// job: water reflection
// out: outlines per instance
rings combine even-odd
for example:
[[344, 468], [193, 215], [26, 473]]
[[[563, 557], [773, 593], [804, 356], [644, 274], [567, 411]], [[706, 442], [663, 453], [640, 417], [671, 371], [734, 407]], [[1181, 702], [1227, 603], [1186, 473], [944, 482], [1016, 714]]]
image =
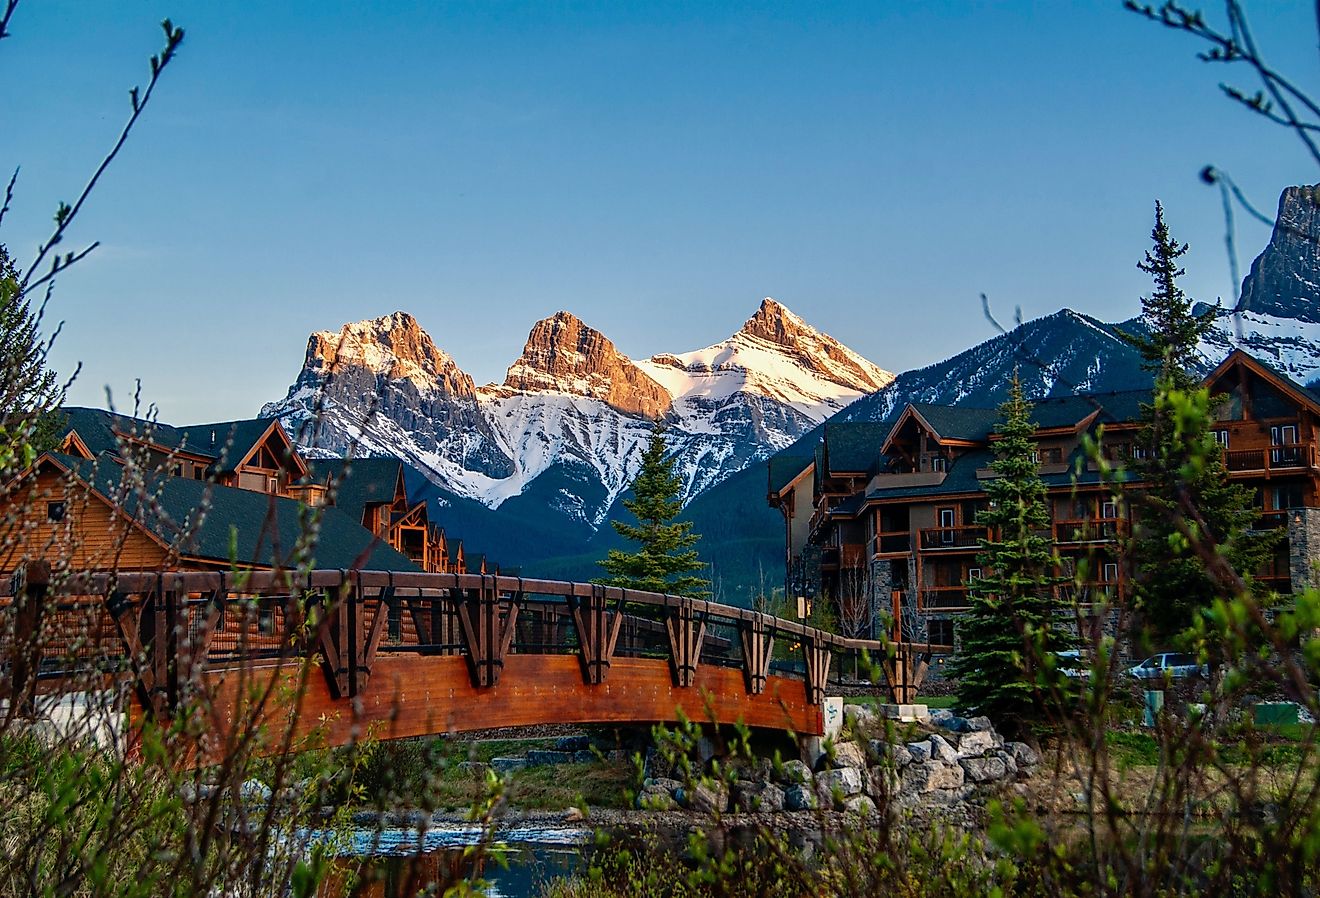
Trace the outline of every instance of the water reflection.
[[404, 828], [354, 832], [319, 893], [326, 898], [348, 894], [365, 898], [412, 898], [420, 892], [441, 895], [448, 886], [470, 877], [479, 877], [487, 883], [486, 895], [525, 898], [539, 894], [541, 885], [553, 877], [569, 875], [578, 869], [591, 841], [591, 831], [584, 829], [549, 829], [538, 827], [519, 827], [498, 831], [495, 838], [504, 863], [468, 849], [482, 838], [478, 827], [455, 826], [421, 831]]

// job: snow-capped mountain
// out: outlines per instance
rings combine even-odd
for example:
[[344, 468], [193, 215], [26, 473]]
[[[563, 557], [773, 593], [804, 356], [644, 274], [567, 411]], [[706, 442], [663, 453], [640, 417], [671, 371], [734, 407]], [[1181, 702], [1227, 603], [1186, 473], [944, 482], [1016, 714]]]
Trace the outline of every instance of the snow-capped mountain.
[[1234, 309], [1225, 311], [1214, 333], [1202, 343], [1202, 353], [1212, 365], [1237, 346], [1305, 384], [1320, 376], [1320, 186], [1299, 186], [1286, 188], [1281, 195], [1274, 229], [1269, 243], [1253, 263], [1242, 285], [1241, 295]]
[[565, 311], [536, 323], [503, 383], [477, 387], [405, 312], [311, 335], [304, 367], [285, 399], [262, 408], [262, 417], [279, 417], [302, 444], [326, 453], [382, 453], [403, 457], [444, 490], [494, 508], [536, 486], [537, 497], [567, 517], [597, 527], [635, 475], [654, 417], [665, 417], [686, 500], [787, 445], [853, 401], [888, 384], [894, 376], [814, 328], [768, 297], [735, 335], [705, 349], [633, 362], [600, 333]]

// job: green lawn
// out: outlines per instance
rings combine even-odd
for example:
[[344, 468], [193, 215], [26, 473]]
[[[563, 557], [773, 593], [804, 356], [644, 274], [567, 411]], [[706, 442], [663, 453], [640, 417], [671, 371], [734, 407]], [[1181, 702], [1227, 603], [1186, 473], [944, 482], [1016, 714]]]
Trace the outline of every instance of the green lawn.
[[[918, 696], [915, 700], [914, 704], [923, 704], [933, 709], [947, 709], [957, 707], [959, 699], [955, 696]], [[863, 705], [873, 707], [879, 704], [888, 704], [887, 700], [882, 702], [877, 696], [850, 696], [845, 698], [845, 704]]]

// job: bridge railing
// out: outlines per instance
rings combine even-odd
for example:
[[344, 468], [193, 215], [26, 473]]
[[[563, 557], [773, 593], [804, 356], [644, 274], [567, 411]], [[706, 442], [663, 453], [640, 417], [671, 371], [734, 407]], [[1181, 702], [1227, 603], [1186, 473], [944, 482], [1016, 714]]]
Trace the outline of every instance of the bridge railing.
[[[165, 713], [203, 670], [276, 663], [293, 656], [317, 656], [334, 695], [348, 698], [365, 690], [375, 658], [395, 654], [463, 656], [474, 687], [496, 686], [509, 654], [573, 654], [579, 658], [584, 684], [604, 683], [615, 657], [662, 658], [668, 662], [675, 686], [692, 686], [702, 664], [741, 668], [748, 693], [764, 691], [773, 658], [788, 655], [801, 675], [809, 702], [819, 705], [840, 656], [867, 651], [884, 671], [885, 684], [895, 701], [911, 701], [931, 654], [950, 651], [948, 646], [853, 639], [754, 610], [698, 599], [582, 583], [490, 575], [318, 570], [309, 572], [120, 572], [20, 578], [0, 592], [0, 612], [10, 618], [4, 630], [11, 638], [1, 657], [12, 660], [12, 647], [41, 634], [44, 655], [31, 665], [4, 662], [16, 675], [10, 689], [81, 664], [128, 674], [145, 705]], [[58, 645], [43, 641], [62, 621], [70, 631]]]

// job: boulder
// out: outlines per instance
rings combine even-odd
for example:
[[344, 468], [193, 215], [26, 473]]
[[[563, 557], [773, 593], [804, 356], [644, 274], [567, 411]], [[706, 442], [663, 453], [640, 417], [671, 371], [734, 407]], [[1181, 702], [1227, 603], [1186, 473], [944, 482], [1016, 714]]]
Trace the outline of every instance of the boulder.
[[969, 732], [969, 721], [965, 718], [954, 715], [947, 716], [936, 720], [932, 715], [932, 722], [943, 729], [956, 733]]
[[703, 782], [695, 784], [690, 787], [684, 786], [679, 789], [674, 796], [683, 807], [696, 812], [706, 814], [722, 813], [728, 809], [729, 796], [727, 788], [723, 784]]
[[938, 734], [932, 734], [929, 738], [928, 742], [931, 747], [930, 754], [931, 758], [949, 764], [956, 765], [959, 759], [959, 752], [942, 736]]
[[668, 778], [659, 777], [644, 779], [643, 786], [643, 792], [650, 794], [657, 794], [662, 792], [671, 795], [679, 789], [683, 785], [680, 781]]
[[554, 747], [556, 751], [565, 752], [573, 752], [589, 750], [591, 746], [590, 737], [586, 735], [563, 736], [556, 740]]
[[869, 769], [866, 773], [864, 785], [865, 792], [876, 798], [880, 798], [895, 795], [899, 791], [900, 775], [898, 771], [885, 766], [876, 766]]
[[899, 784], [899, 795], [904, 796], [933, 792], [937, 790], [958, 788], [964, 784], [964, 769], [956, 764], [951, 765], [934, 760], [911, 763], [904, 771]]
[[984, 716], [979, 716], [968, 719], [967, 724], [967, 732], [984, 732], [993, 730], [990, 720]]
[[598, 760], [596, 753], [588, 749], [575, 751], [571, 754], [573, 763], [591, 763]]
[[845, 704], [843, 713], [846, 727], [863, 728], [873, 723], [877, 718], [875, 711], [868, 706], [853, 704]]
[[792, 811], [811, 810], [818, 807], [819, 803], [816, 795], [808, 785], [801, 784], [792, 786], [785, 790], [785, 808]]
[[810, 781], [812, 777], [812, 771], [804, 762], [796, 760], [789, 760], [782, 765], [780, 777], [780, 782], [790, 785], [803, 784]]
[[499, 757], [490, 759], [490, 767], [498, 773], [503, 774], [509, 773], [526, 768], [528, 766], [528, 762], [526, 758]]
[[858, 742], [842, 742], [833, 745], [833, 756], [831, 760], [831, 765], [836, 768], [843, 768], [847, 767], [856, 768], [864, 767], [866, 763], [866, 752]]
[[816, 789], [822, 800], [831, 799], [836, 795], [845, 798], [862, 793], [863, 789], [863, 775], [860, 769], [852, 767], [845, 767], [824, 772], [818, 775], [816, 781]]
[[1013, 777], [1017, 775], [1019, 768], [1015, 760], [1012, 755], [1002, 749], [996, 749], [989, 754], [999, 759], [1004, 762], [1008, 776]]
[[959, 741], [958, 752], [962, 757], [975, 757], [983, 755], [997, 747], [995, 743], [995, 734], [990, 731], [979, 730], [963, 734]]
[[882, 762], [890, 762], [894, 768], [900, 769], [913, 761], [912, 753], [907, 746], [900, 744], [891, 744], [883, 740], [875, 739], [869, 742], [870, 755], [874, 760]]
[[784, 810], [786, 801], [785, 791], [774, 784], [739, 781], [733, 788], [733, 801], [735, 809], [756, 812], [768, 812]]
[[932, 756], [932, 748], [929, 741], [922, 741], [920, 742], [908, 743], [906, 746], [912, 763], [923, 762], [929, 760]]
[[873, 800], [865, 795], [858, 795], [846, 800], [843, 804], [843, 811], [863, 817], [875, 815], [877, 812], [876, 804]]
[[1010, 753], [1020, 769], [1033, 767], [1040, 763], [1040, 759], [1036, 752], [1027, 744], [1020, 742], [1011, 742], [1006, 744], [1005, 749]]
[[930, 721], [934, 724], [943, 726], [943, 721], [955, 716], [951, 710], [943, 708], [937, 708], [930, 711], [929, 715]]
[[965, 758], [960, 761], [961, 767], [972, 781], [979, 784], [1003, 779], [1007, 774], [1007, 767], [1001, 759], [992, 756], [981, 758]]

